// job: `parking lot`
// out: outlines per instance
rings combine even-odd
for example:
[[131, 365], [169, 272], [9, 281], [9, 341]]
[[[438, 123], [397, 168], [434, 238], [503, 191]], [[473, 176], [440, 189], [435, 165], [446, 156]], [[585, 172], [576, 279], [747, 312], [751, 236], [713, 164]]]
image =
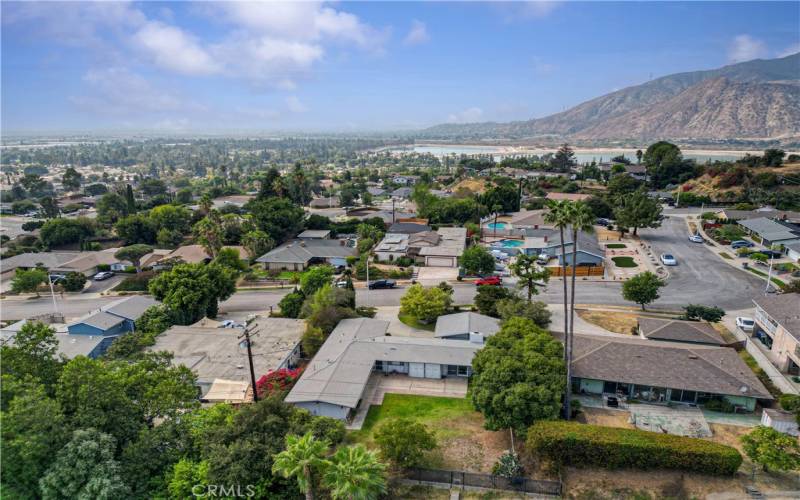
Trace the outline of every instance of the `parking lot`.
[[763, 292], [765, 284], [764, 280], [732, 266], [724, 262], [703, 244], [688, 241], [689, 232], [685, 220], [679, 217], [666, 217], [659, 229], [640, 229], [639, 234], [651, 248], [656, 257], [663, 253], [672, 254], [677, 260], [678, 266], [668, 266], [670, 277], [667, 285], [661, 294], [663, 298], [685, 297], [683, 301], [718, 306], [724, 309], [740, 309], [750, 307], [752, 298]]

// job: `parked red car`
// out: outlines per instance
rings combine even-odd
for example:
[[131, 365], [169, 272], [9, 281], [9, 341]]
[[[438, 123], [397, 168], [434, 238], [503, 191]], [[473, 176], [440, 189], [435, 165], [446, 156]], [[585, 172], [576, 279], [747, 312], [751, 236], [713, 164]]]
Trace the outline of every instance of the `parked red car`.
[[476, 286], [481, 286], [485, 285], [492, 286], [497, 286], [501, 285], [502, 281], [499, 276], [488, 276], [475, 281]]

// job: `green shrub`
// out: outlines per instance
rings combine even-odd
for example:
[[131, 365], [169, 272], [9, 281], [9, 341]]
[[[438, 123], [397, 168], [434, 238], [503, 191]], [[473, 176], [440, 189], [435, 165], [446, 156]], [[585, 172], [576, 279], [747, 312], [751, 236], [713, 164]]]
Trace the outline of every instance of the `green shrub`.
[[116, 286], [114, 290], [119, 292], [124, 291], [135, 291], [148, 292], [148, 285], [150, 281], [154, 276], [154, 272], [143, 272], [139, 274], [127, 277]]
[[742, 457], [736, 449], [706, 440], [628, 429], [605, 427], [562, 421], [539, 421], [528, 430], [527, 444], [528, 450], [540, 457], [562, 465], [587, 466], [598, 466], [607, 468], [670, 469], [717, 475], [734, 475], [742, 463]]

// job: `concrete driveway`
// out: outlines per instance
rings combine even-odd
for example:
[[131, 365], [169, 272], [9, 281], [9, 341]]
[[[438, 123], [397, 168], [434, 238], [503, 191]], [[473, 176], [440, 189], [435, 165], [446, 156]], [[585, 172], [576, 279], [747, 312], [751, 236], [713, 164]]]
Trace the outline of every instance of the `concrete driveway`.
[[421, 282], [426, 285], [437, 284], [442, 281], [453, 281], [457, 279], [458, 275], [458, 268], [438, 267], [419, 267], [417, 281]]
[[728, 265], [703, 244], [693, 243], [688, 240], [689, 232], [685, 220], [678, 217], [666, 217], [658, 229], [639, 229], [640, 237], [651, 247], [653, 254], [657, 256], [663, 253], [672, 254], [677, 259], [678, 265], [669, 267], [670, 278], [667, 285], [661, 292], [662, 298], [654, 303], [655, 307], [668, 300], [672, 302], [679, 301], [684, 304], [693, 303], [721, 307], [725, 309], [740, 309], [750, 306], [752, 298], [763, 292], [764, 282], [756, 276]]

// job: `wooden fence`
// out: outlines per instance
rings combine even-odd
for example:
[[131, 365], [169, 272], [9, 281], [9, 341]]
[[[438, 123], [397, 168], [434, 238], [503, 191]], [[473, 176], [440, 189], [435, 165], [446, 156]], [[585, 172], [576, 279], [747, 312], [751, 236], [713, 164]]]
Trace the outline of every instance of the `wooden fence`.
[[[599, 276], [600, 277], [604, 276], [604, 266], [595, 266], [591, 267], [587, 266], [579, 266], [574, 270], [577, 277]], [[547, 269], [549, 270], [552, 277], [560, 277], [562, 269], [560, 266], [548, 266]], [[568, 266], [566, 269], [566, 276], [570, 277], [572, 274], [572, 267]]]

